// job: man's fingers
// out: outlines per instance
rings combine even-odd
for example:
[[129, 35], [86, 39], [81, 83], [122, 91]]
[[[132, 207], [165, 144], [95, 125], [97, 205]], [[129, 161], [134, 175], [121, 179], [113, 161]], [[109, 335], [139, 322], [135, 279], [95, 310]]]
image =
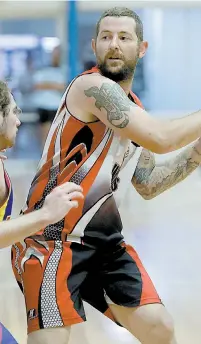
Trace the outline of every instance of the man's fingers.
[[68, 193], [70, 193], [74, 191], [82, 192], [83, 190], [81, 186], [74, 183], [68, 182], [67, 182], [57, 187], [59, 188], [66, 191]]
[[74, 201], [76, 200], [72, 201], [71, 202], [71, 207], [74, 208], [78, 208], [78, 201]]
[[72, 191], [74, 192], [68, 193], [68, 196], [69, 200], [78, 199], [83, 199], [84, 197], [82, 193], [77, 191]]

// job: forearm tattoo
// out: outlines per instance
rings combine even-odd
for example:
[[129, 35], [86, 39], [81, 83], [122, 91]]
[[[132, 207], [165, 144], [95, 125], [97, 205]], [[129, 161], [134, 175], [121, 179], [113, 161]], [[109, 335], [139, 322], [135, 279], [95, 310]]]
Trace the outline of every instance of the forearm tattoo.
[[160, 165], [155, 165], [155, 159], [153, 153], [150, 152], [144, 149], [142, 153], [134, 174], [132, 180], [132, 182], [136, 189], [142, 197], [146, 199], [150, 199], [155, 197], [178, 183], [182, 181], [196, 169], [199, 165], [201, 161], [201, 150], [200, 152], [196, 149], [196, 145], [188, 148], [177, 156], [172, 159], [171, 160]]

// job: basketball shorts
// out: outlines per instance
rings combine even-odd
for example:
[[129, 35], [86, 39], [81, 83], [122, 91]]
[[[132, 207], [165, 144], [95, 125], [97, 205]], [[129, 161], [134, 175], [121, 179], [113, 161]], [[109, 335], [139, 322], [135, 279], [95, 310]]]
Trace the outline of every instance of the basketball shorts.
[[67, 326], [83, 322], [86, 319], [83, 301], [87, 302], [112, 320], [115, 321], [110, 310], [109, 305], [111, 303], [127, 307], [136, 307], [143, 305], [154, 303], [162, 303], [151, 280], [137, 254], [133, 248], [125, 243], [107, 250], [93, 249], [88, 246], [76, 243], [56, 241], [35, 241], [31, 239], [26, 239], [26, 249], [19, 244], [12, 246], [12, 266], [18, 283], [24, 295], [25, 299], [27, 313], [28, 333], [40, 329]]

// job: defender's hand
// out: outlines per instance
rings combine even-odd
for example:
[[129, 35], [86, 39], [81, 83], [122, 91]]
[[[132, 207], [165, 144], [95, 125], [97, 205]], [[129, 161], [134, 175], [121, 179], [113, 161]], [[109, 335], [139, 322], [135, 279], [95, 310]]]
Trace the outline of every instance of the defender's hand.
[[43, 213], [50, 225], [51, 224], [56, 223], [64, 218], [72, 208], [77, 208], [79, 203], [79, 200], [82, 200], [84, 197], [82, 193], [82, 188], [78, 185], [70, 182], [66, 182], [59, 186], [54, 189], [53, 190], [46, 198], [43, 207], [42, 206]]

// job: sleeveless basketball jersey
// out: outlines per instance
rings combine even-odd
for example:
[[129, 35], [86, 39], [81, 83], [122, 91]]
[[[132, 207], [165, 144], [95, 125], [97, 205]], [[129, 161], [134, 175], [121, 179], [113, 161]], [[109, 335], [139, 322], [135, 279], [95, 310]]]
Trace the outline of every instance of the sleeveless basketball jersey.
[[[75, 79], [74, 79], [68, 87], [63, 97], [59, 108], [53, 122], [47, 138], [41, 160], [39, 163], [36, 175], [32, 183], [28, 196], [26, 204], [22, 212], [26, 213], [32, 210], [41, 208], [47, 195], [55, 187], [66, 181], [70, 181], [82, 186], [84, 195], [84, 200], [79, 202], [79, 208], [71, 210], [67, 216], [56, 224], [47, 226], [40, 231], [34, 236], [35, 240], [53, 240], [83, 242], [93, 247], [108, 244], [114, 245], [119, 243], [123, 240], [121, 219], [118, 208], [121, 200], [132, 177], [142, 148], [127, 139], [123, 139], [99, 120], [89, 123], [83, 122], [72, 115], [68, 109], [68, 92]], [[130, 91], [129, 98], [142, 107], [142, 105], [137, 97]], [[97, 73], [98, 69], [96, 67], [91, 70], [82, 74]], [[122, 181], [121, 173], [124, 177]]]
[[[10, 218], [12, 210], [13, 198], [13, 193], [12, 189], [11, 182], [8, 175], [6, 171], [4, 169], [4, 175], [6, 184], [9, 191], [8, 196], [6, 200], [0, 209], [0, 221], [8, 220]], [[0, 322], [0, 344], [17, 344], [16, 340], [13, 337], [5, 327]]]
[[4, 174], [5, 180], [8, 190], [9, 190], [7, 199], [6, 200], [2, 206], [0, 208], [0, 221], [4, 221], [10, 219], [11, 214], [12, 210], [13, 200], [13, 192], [11, 182], [9, 177], [6, 171], [7, 170], [4, 170]]

